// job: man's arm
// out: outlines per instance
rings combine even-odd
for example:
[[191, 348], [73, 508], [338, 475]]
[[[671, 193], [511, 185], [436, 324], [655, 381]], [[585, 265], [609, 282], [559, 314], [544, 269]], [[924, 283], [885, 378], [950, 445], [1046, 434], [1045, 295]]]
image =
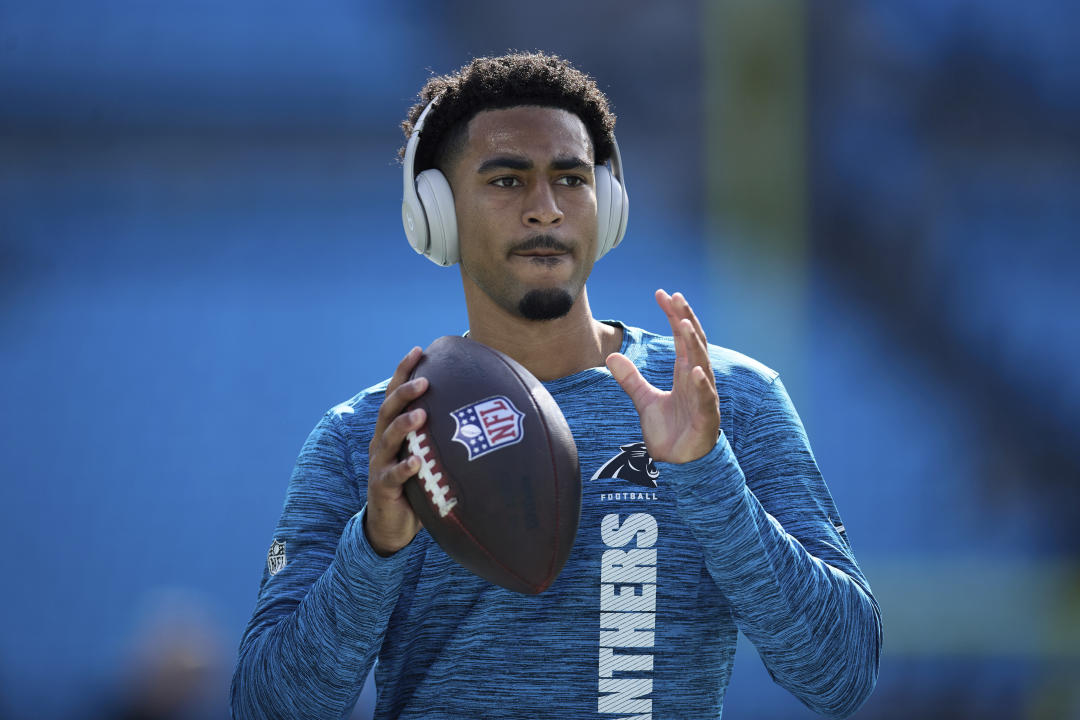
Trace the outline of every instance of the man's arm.
[[[399, 461], [396, 454], [406, 433], [423, 422], [423, 412], [402, 414], [406, 405], [426, 390], [426, 380], [408, 381], [408, 376], [420, 357], [419, 348], [414, 348], [400, 363], [388, 385], [376, 415], [367, 404], [358, 408], [343, 405], [327, 413], [305, 443], [290, 481], [285, 506], [275, 534], [276, 560], [265, 569], [256, 608], [243, 637], [231, 690], [232, 710], [235, 718], [310, 717], [340, 718], [349, 715], [378, 651], [398, 597], [410, 542], [420, 527], [401, 494], [401, 484], [415, 469], [415, 457]], [[343, 415], [359, 427], [374, 425], [367, 454], [353, 446]]]
[[773, 677], [811, 708], [830, 717], [847, 717], [866, 699], [876, 683], [881, 641], [880, 612], [867, 584], [837, 528], [839, 517], [812, 455], [803, 427], [781, 383], [774, 376], [764, 389], [739, 441], [741, 466], [721, 429], [719, 401], [704, 329], [683, 295], [656, 291], [656, 301], [672, 326], [676, 355], [670, 392], [653, 387], [628, 358], [616, 352], [607, 358], [607, 366], [637, 408], [647, 448], [675, 488], [683, 516], [701, 544], [711, 576], [730, 602], [742, 630], [756, 645]]
[[377, 556], [364, 536], [358, 491], [365, 484], [350, 463], [341, 421], [332, 411], [324, 417], [305, 443], [292, 476], [283, 512], [273, 539], [284, 544], [284, 566], [274, 574], [265, 569], [256, 608], [243, 637], [231, 689], [232, 710], [234, 718], [341, 717], [350, 713], [376, 653], [398, 595], [405, 552], [386, 559]]
[[816, 712], [836, 719], [849, 716], [866, 700], [876, 684], [882, 634], [879, 607], [840, 530], [840, 518], [812, 454], [804, 429], [778, 377], [768, 386], [742, 437], [738, 438], [738, 461], [724, 434], [706, 457], [683, 465], [666, 465], [661, 472], [675, 487], [681, 513], [703, 548], [709, 572], [731, 605], [741, 631], [754, 643], [773, 678]]

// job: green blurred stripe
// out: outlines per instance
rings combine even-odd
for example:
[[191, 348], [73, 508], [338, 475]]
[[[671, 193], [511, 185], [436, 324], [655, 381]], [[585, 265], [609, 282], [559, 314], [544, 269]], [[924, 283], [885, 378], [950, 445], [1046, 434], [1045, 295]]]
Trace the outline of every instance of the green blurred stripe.
[[1035, 656], [1054, 659], [1080, 659], [1080, 563], [1076, 558], [1033, 561], [992, 557], [910, 558], [900, 559], [859, 556], [881, 606], [885, 631], [885, 652], [890, 655]]
[[783, 372], [786, 384], [796, 398], [806, 398], [802, 385], [807, 319], [808, 254], [806, 9], [798, 0], [707, 2], [704, 6], [706, 188], [708, 255], [713, 277], [725, 279], [711, 287], [709, 317], [715, 317], [723, 332], [713, 341], [736, 348]]
[[796, 264], [806, 259], [807, 189], [806, 32], [804, 3], [796, 1], [770, 2], [742, 0], [705, 3], [706, 133], [708, 148], [708, 206], [710, 214], [746, 233], [732, 240], [753, 242], [755, 250], [783, 255]]

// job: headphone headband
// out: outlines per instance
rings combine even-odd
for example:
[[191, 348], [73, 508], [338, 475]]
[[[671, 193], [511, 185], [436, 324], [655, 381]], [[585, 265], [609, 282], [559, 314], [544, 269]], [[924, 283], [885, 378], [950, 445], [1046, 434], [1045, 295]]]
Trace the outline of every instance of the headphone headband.
[[424, 109], [416, 121], [407, 143], [404, 159], [402, 220], [407, 238], [416, 252], [427, 255], [430, 242], [430, 236], [426, 214], [417, 192], [417, 185], [414, 177], [415, 171], [414, 163], [422, 129], [428, 115], [441, 95], [435, 97]]

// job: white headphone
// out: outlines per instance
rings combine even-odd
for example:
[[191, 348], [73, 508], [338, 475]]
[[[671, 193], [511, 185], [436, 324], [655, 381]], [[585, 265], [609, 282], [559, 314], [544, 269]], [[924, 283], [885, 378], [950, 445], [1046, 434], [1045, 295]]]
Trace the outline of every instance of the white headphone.
[[[437, 169], [428, 169], [415, 176], [415, 156], [426, 117], [438, 100], [437, 96], [421, 113], [407, 143], [404, 160], [404, 187], [402, 209], [402, 219], [406, 235], [413, 249], [441, 266], [453, 265], [460, 260], [457, 224], [452, 190], [444, 175]], [[610, 169], [605, 165], [595, 167], [598, 231], [597, 260], [620, 243], [626, 231], [628, 215], [628, 200], [619, 149], [613, 135]]]

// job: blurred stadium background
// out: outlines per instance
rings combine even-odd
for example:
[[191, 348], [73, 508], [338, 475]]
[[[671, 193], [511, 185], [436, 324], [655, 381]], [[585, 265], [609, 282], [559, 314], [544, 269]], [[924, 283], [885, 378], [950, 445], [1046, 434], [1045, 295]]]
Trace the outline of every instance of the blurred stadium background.
[[[878, 689], [856, 718], [1080, 718], [1080, 376], [1075, 359], [1080, 351], [1080, 4], [991, 0], [768, 2], [372, 2], [0, 1], [0, 442], [2, 453], [0, 718], [225, 717], [229, 677], [296, 453], [322, 411], [387, 375], [406, 348], [466, 328], [458, 277], [413, 255], [400, 230], [399, 120], [427, 75], [512, 48], [554, 50], [595, 76], [615, 104], [633, 210], [624, 246], [598, 265], [589, 286], [595, 312], [656, 330], [664, 325], [650, 298], [656, 286], [686, 291], [715, 343], [741, 350], [780, 370], [802, 416], [857, 553], [884, 610], [885, 647]], [[742, 641], [724, 718], [805, 718], [812, 714], [770, 681], [751, 645]], [[370, 686], [355, 715], [369, 716]]]

